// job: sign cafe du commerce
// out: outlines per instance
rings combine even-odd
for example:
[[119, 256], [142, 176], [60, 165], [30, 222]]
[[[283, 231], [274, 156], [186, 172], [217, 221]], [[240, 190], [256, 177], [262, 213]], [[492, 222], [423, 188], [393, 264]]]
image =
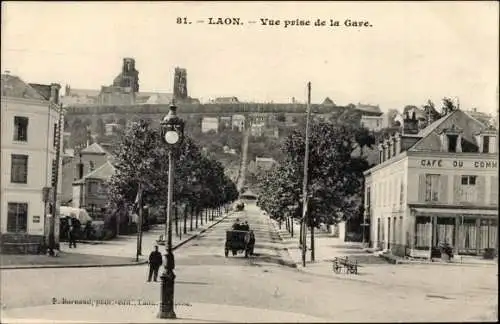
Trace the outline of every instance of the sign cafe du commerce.
[[424, 159], [420, 160], [421, 167], [434, 168], [458, 168], [456, 169], [464, 168], [487, 169], [497, 169], [497, 160], [486, 160], [488, 161], [480, 160], [482, 161], [468, 160], [465, 161], [461, 160], [453, 160], [431, 159]]

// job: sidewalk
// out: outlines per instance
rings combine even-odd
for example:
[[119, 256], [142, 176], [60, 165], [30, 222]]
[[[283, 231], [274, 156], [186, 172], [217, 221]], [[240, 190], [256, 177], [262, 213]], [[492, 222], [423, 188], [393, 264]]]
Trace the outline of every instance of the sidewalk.
[[[69, 248], [67, 243], [62, 243], [60, 257], [48, 257], [44, 255], [28, 256], [42, 258], [44, 264], [35, 264], [32, 262], [18, 262], [21, 264], [4, 265], [0, 266], [0, 269], [48, 268], [67, 267], [90, 267], [119, 266], [138, 265], [146, 263], [148, 255], [153, 249], [159, 236], [165, 233], [165, 225], [155, 225], [148, 232], [143, 232], [142, 245], [142, 254], [136, 262], [137, 239], [137, 235], [122, 235], [110, 241], [101, 241], [98, 243], [92, 242], [91, 244], [77, 243], [77, 248]], [[202, 226], [199, 225], [198, 229], [194, 229], [186, 234], [182, 233], [181, 237], [176, 236], [174, 228], [172, 240], [173, 248], [176, 249], [199, 235], [231, 215], [231, 212], [215, 218]], [[72, 262], [64, 262], [64, 259], [72, 260]], [[8, 258], [7, 254], [1, 258]], [[160, 250], [165, 249], [160, 246]]]
[[207, 323], [211, 322], [220, 323], [269, 322], [329, 322], [329, 320], [302, 314], [265, 309], [215, 304], [191, 303], [191, 304], [175, 306], [177, 319], [157, 319], [159, 305], [133, 305], [128, 306], [108, 305], [53, 305], [12, 309], [2, 313], [2, 323], [120, 323], [166, 323], [171, 322]]
[[[283, 245], [288, 251], [291, 257], [297, 264], [297, 269], [305, 273], [327, 278], [356, 281], [380, 285], [420, 288], [432, 290], [445, 291], [451, 294], [459, 294], [468, 291], [480, 291], [484, 293], [497, 291], [497, 278], [498, 270], [496, 262], [485, 263], [481, 260], [475, 260], [476, 263], [465, 264], [467, 257], [463, 258], [463, 264], [438, 262], [413, 264], [391, 264], [381, 257], [362, 248], [361, 243], [342, 242], [337, 238], [325, 236], [315, 238], [315, 262], [310, 262], [310, 251], [309, 247], [310, 239], [309, 234], [307, 241], [308, 249], [306, 255], [306, 267], [302, 267], [302, 252], [298, 245], [300, 229], [298, 224], [294, 229], [293, 239], [284, 226], [279, 230], [276, 222], [271, 222], [283, 240]], [[358, 262], [358, 274], [334, 273], [331, 261], [336, 257], [347, 257]]]

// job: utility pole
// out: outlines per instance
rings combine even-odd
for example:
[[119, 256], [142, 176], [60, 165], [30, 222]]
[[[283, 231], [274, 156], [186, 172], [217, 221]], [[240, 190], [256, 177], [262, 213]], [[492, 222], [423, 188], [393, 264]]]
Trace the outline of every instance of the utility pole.
[[[308, 99], [306, 117], [306, 127], [305, 150], [304, 168], [303, 189], [303, 205], [302, 226], [303, 230], [302, 231], [303, 236], [302, 243], [302, 259], [303, 267], [307, 266], [306, 265], [307, 236], [308, 204], [308, 193], [307, 189], [308, 177], [309, 148], [309, 123], [310, 115], [311, 107], [310, 109], [311, 93], [311, 84], [309, 81], [307, 85], [308, 89]], [[311, 243], [313, 243], [314, 235], [312, 230], [311, 237]], [[314, 257], [313, 250], [311, 250], [311, 254], [312, 260]]]
[[142, 227], [143, 223], [142, 214], [142, 185], [139, 181], [137, 197], [136, 198], [136, 202], [138, 205], [138, 226], [137, 241], [136, 262], [138, 262], [140, 254], [141, 256], [142, 254]]

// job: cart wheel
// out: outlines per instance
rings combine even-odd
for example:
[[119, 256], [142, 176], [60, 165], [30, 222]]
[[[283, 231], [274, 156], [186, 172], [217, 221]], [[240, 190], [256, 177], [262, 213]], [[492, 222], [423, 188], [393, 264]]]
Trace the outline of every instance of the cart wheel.
[[229, 253], [229, 250], [227, 249], [225, 249], [225, 257], [228, 257]]

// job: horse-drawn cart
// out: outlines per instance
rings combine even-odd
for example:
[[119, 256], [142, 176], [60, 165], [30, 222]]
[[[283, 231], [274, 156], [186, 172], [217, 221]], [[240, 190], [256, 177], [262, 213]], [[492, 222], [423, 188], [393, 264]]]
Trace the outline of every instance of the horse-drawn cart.
[[249, 255], [253, 255], [254, 246], [255, 242], [255, 239], [253, 231], [232, 230], [228, 230], [226, 233], [225, 252], [225, 256], [228, 257], [230, 250], [233, 256], [240, 252], [244, 252], [246, 259]]

